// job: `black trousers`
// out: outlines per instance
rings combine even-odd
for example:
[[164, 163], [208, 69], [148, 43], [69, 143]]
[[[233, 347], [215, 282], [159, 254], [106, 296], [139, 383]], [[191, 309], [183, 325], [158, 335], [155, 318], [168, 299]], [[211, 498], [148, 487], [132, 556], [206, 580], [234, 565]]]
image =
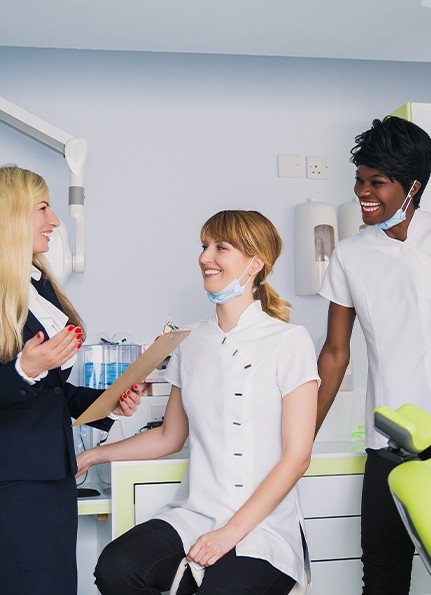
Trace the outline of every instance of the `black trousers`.
[[414, 546], [400, 517], [390, 492], [388, 484], [388, 475], [396, 464], [384, 458], [375, 450], [367, 449], [368, 456], [366, 463], [362, 496], [361, 542], [363, 554], [362, 558], [364, 570], [363, 586], [363, 595], [408, 595], [409, 592]]
[[[144, 594], [159, 595], [164, 591], [169, 591], [179, 564], [185, 554], [180, 537], [171, 525], [161, 520], [154, 519], [137, 526], [111, 543], [103, 550], [95, 570], [96, 584], [102, 595], [127, 595]], [[197, 592], [201, 595], [287, 595], [295, 584], [294, 580], [274, 567], [267, 561], [253, 558], [236, 556], [235, 550], [231, 550], [213, 565], [207, 568], [199, 591], [189, 569], [185, 573], [178, 589], [178, 595], [191, 595]]]
[[76, 595], [77, 589], [76, 555], [77, 515], [76, 479], [71, 475], [65, 479], [57, 481], [0, 481], [0, 595]]

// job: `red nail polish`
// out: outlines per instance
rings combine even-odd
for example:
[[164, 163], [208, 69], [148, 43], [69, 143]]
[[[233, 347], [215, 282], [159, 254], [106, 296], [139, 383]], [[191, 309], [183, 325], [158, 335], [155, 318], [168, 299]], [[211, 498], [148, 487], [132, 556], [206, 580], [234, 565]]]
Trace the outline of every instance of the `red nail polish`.
[[82, 329], [79, 327], [75, 327], [74, 332], [77, 333], [82, 333]]
[[139, 387], [140, 386], [136, 384], [134, 385], [133, 386], [134, 389], [138, 389]]
[[77, 345], [77, 349], [80, 349], [82, 347], [82, 343], [80, 343]]
[[72, 331], [75, 327], [73, 325], [69, 325], [68, 327], [67, 325], [67, 329], [68, 331]]
[[130, 395], [131, 393], [130, 389], [129, 391], [128, 389], [126, 392], [126, 395]]
[[124, 401], [126, 398], [127, 397], [123, 394], [120, 398], [120, 400]]
[[78, 333], [77, 332], [76, 337], [78, 340], [82, 338], [83, 336], [83, 334], [82, 333]]

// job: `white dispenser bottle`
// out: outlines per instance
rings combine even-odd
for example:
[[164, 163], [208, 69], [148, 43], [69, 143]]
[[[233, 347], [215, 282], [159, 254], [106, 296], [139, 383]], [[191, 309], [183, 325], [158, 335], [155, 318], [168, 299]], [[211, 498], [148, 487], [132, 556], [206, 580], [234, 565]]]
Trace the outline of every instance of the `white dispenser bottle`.
[[329, 203], [319, 202], [310, 199], [295, 207], [294, 237], [295, 283], [297, 295], [314, 295], [318, 293], [333, 250], [338, 240], [337, 219], [335, 207]]
[[362, 219], [360, 203], [355, 197], [352, 200], [340, 205], [338, 212], [338, 220], [339, 240], [358, 234], [363, 229], [366, 227]]

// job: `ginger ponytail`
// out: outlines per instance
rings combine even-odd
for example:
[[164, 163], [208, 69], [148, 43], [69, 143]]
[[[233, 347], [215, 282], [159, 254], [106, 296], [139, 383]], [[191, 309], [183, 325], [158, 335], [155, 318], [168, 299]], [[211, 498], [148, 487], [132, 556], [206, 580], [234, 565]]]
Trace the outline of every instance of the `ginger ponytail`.
[[263, 278], [263, 280], [259, 280], [259, 278], [266, 276], [264, 272], [266, 268], [266, 265], [256, 277], [253, 291], [255, 299], [256, 299], [261, 301], [262, 309], [270, 316], [285, 322], [289, 322], [290, 318], [290, 311], [292, 307], [288, 301], [282, 299], [274, 288]]

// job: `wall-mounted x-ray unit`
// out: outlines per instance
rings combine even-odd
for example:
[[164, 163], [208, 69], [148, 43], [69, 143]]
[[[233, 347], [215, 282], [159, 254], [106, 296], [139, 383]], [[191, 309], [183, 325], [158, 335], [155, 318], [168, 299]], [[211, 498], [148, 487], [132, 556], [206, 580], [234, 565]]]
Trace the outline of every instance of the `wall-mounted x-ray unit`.
[[84, 202], [84, 170], [87, 153], [87, 140], [80, 138], [76, 138], [8, 101], [0, 96], [0, 121], [59, 153], [65, 158], [70, 174], [69, 201], [69, 212], [76, 223], [75, 252], [71, 254], [66, 229], [63, 223], [53, 233], [47, 258], [57, 279], [62, 283], [67, 279], [71, 272], [83, 273], [85, 264], [85, 225]]

